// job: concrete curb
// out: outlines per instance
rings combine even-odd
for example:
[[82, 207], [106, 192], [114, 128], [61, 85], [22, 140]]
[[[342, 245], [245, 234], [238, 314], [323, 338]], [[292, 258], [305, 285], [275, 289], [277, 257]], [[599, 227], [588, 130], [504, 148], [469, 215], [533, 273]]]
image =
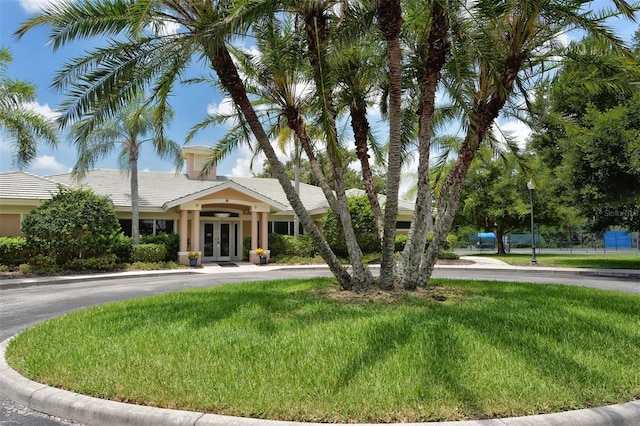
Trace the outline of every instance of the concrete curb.
[[[11, 337], [0, 344], [0, 396], [41, 413], [92, 426], [219, 426], [223, 425], [244, 426], [327, 426], [322, 423], [309, 423], [254, 419], [135, 405], [91, 397], [51, 387], [29, 380], [18, 373], [6, 363], [5, 353]], [[621, 404], [549, 414], [498, 419], [448, 422], [406, 423], [402, 426], [420, 425], [461, 426], [640, 426], [640, 400]], [[360, 426], [381, 426], [378, 424], [360, 424]]]
[[[183, 269], [148, 271], [134, 271], [113, 273], [78, 275], [55, 276], [9, 279], [0, 280], [0, 291], [42, 285], [63, 284], [110, 279], [163, 276], [168, 275], [217, 274], [229, 274], [239, 269], [205, 267], [194, 269]], [[441, 269], [519, 271], [525, 271], [531, 273], [567, 273], [580, 274], [588, 276], [620, 278], [625, 279], [640, 279], [640, 270], [625, 270], [603, 269], [545, 267], [539, 266], [512, 266], [500, 261], [486, 262], [482, 261], [469, 265], [436, 265], [434, 269]], [[254, 268], [260, 271], [271, 271], [292, 269], [309, 270], [329, 270], [325, 264], [309, 265], [287, 265], [271, 264], [266, 266], [244, 265], [239, 268]], [[468, 260], [478, 261], [472, 257], [463, 257]], [[369, 265], [372, 269], [379, 268], [379, 265]]]

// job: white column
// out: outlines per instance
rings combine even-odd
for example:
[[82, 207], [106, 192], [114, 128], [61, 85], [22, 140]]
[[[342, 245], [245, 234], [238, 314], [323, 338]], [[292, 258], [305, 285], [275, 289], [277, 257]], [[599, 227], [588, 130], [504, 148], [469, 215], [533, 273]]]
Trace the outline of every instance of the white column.
[[261, 231], [261, 235], [260, 242], [261, 246], [265, 251], [268, 250], [268, 212], [262, 212], [261, 217], [261, 225], [260, 223]]
[[194, 251], [200, 251], [200, 210], [194, 210], [193, 213], [192, 227], [191, 250]]
[[188, 248], [188, 210], [181, 210], [180, 213], [179, 235], [180, 241], [179, 246], [180, 244], [179, 251], [182, 252], [187, 252]]
[[258, 248], [258, 213], [252, 210], [251, 215], [251, 250], [254, 251]]

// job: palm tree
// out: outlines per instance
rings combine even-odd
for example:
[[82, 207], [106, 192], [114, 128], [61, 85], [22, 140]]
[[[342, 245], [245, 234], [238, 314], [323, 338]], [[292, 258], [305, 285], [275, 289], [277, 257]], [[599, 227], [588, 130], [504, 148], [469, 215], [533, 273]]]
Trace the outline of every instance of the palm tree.
[[[18, 37], [37, 26], [50, 27], [50, 45], [55, 49], [77, 39], [102, 36], [110, 40], [108, 45], [94, 50], [66, 65], [54, 79], [54, 86], [68, 93], [60, 123], [65, 126], [90, 113], [99, 122], [108, 118], [145, 88], [150, 88], [155, 127], [160, 133], [168, 111], [168, 100], [175, 85], [181, 82], [190, 63], [195, 60], [205, 61], [217, 75], [217, 82], [230, 96], [271, 166], [293, 209], [343, 288], [361, 290], [371, 284], [370, 271], [363, 265], [347, 209], [343, 178], [345, 163], [336, 125], [339, 113], [335, 87], [339, 80], [330, 68], [329, 55], [334, 42], [332, 31], [341, 23], [339, 13], [355, 2], [292, 0], [277, 0], [225, 2], [217, 0], [79, 0], [52, 4], [19, 27]], [[444, 87], [459, 107], [467, 134], [456, 161], [443, 185], [433, 243], [408, 275], [420, 285], [425, 285], [450, 226], [459, 199], [460, 189], [470, 163], [494, 121], [516, 94], [526, 93], [527, 82], [536, 78], [543, 65], [557, 50], [551, 41], [561, 32], [577, 27], [602, 35], [615, 45], [621, 42], [602, 26], [607, 14], [631, 16], [635, 10], [623, 0], [614, 0], [612, 10], [599, 14], [582, 10], [587, 1], [571, 0], [479, 0], [475, 1], [433, 0], [426, 2], [407, 2], [408, 6], [426, 10], [426, 18], [403, 24], [401, 0], [380, 0], [372, 4], [387, 56], [389, 136], [387, 183], [380, 286], [391, 288], [396, 281], [394, 255], [400, 172], [402, 165], [403, 71], [408, 63], [416, 62], [424, 68], [421, 118], [425, 144], [430, 137], [431, 103], [434, 86]], [[317, 121], [325, 135], [326, 151], [332, 164], [338, 213], [345, 233], [353, 268], [353, 276], [338, 261], [303, 205], [275, 152], [261, 116], [252, 103], [246, 86], [230, 51], [231, 41], [244, 36], [259, 38], [258, 24], [281, 14], [293, 14], [304, 26], [306, 44], [304, 53], [311, 67], [318, 112]], [[402, 31], [420, 35], [425, 51], [440, 55], [444, 52], [446, 79], [439, 75], [437, 65], [430, 70], [426, 65], [432, 56], [411, 54], [403, 58]], [[172, 33], [157, 30], [165, 23], [174, 24], [177, 30]], [[423, 179], [419, 192], [423, 194], [429, 179]], [[404, 17], [419, 16], [413, 10]]]
[[6, 47], [0, 47], [0, 128], [8, 137], [10, 143], [13, 147], [14, 154], [13, 163], [20, 169], [27, 166], [35, 157], [37, 153], [37, 142], [39, 138], [52, 147], [56, 147], [58, 142], [56, 127], [52, 121], [28, 108], [27, 104], [36, 100], [36, 87], [28, 82], [11, 79], [6, 75], [7, 69], [12, 60], [11, 52]]
[[370, 161], [370, 151], [374, 154], [375, 163], [383, 163], [383, 153], [371, 130], [368, 114], [368, 108], [376, 104], [381, 95], [385, 80], [384, 68], [386, 60], [383, 47], [379, 42], [373, 26], [373, 13], [355, 3], [348, 3], [348, 8], [342, 13], [344, 25], [339, 28], [339, 33], [336, 37], [337, 41], [331, 50], [329, 59], [332, 72], [336, 75], [337, 83], [336, 97], [339, 111], [345, 110], [349, 112], [356, 153], [360, 166], [364, 188], [375, 219], [379, 237], [382, 238], [384, 229], [382, 209], [379, 202]]
[[[296, 193], [299, 193], [299, 171], [303, 145], [313, 167], [316, 180], [329, 196], [330, 202], [335, 202], [329, 185], [317, 162], [306, 124], [305, 115], [312, 96], [312, 84], [308, 77], [308, 64], [301, 53], [303, 46], [299, 31], [289, 19], [279, 20], [272, 16], [257, 25], [256, 30], [262, 35], [257, 41], [258, 53], [241, 49], [229, 49], [244, 76], [247, 93], [253, 97], [253, 101], [270, 137], [276, 140], [276, 144], [283, 153], [287, 154], [289, 143], [293, 144], [292, 155], [295, 169], [294, 184]], [[260, 146], [253, 142], [251, 131], [241, 113], [235, 112], [230, 114], [221, 114], [209, 115], [206, 119], [194, 126], [187, 138], [187, 143], [200, 131], [209, 126], [235, 121], [235, 125], [223, 137], [212, 150], [207, 162], [203, 166], [202, 174], [207, 174], [213, 165], [236, 150], [240, 144], [249, 146], [255, 157], [261, 152]], [[298, 216], [294, 215], [295, 238], [298, 236], [299, 222]]]
[[[113, 118], [103, 121], [95, 122], [92, 117], [74, 123], [71, 128], [69, 134], [78, 150], [78, 157], [71, 174], [79, 180], [86, 175], [87, 171], [94, 167], [97, 161], [111, 154], [114, 150], [119, 149], [119, 160], [121, 168], [128, 171], [130, 175], [130, 180], [132, 215], [132, 222], [131, 233], [134, 245], [139, 243], [139, 207], [138, 184], [138, 163], [141, 146], [146, 142], [152, 143], [155, 153], [162, 158], [167, 158], [173, 161], [177, 170], [182, 164], [182, 158], [180, 146], [175, 142], [165, 137], [161, 132], [159, 136], [154, 134], [155, 125], [151, 112], [140, 98], [123, 107]], [[170, 113], [165, 117], [171, 117]]]
[[431, 244], [422, 260], [417, 277], [419, 285], [425, 285], [450, 228], [459, 202], [462, 186], [470, 165], [493, 124], [508, 103], [527, 98], [529, 86], [548, 69], [548, 64], [561, 54], [564, 48], [557, 41], [558, 34], [573, 28], [581, 28], [598, 39], [605, 40], [616, 50], [625, 50], [624, 45], [603, 23], [611, 16], [622, 16], [634, 20], [634, 8], [623, 0], [614, 0], [612, 7], [602, 11], [585, 12], [582, 8], [586, 2], [574, 1], [503, 0], [498, 2], [491, 0], [481, 0], [468, 7], [465, 18], [453, 31], [453, 59], [447, 63], [449, 73], [445, 81], [449, 95], [464, 112], [463, 119], [466, 133], [456, 161], [444, 181], [438, 203], [438, 215]]
[[[110, 40], [107, 46], [95, 49], [80, 57], [74, 59], [61, 70], [54, 79], [54, 87], [65, 90], [68, 96], [63, 105], [65, 110], [61, 118], [61, 125], [67, 125], [89, 113], [101, 120], [108, 117], [146, 88], [151, 88], [156, 129], [161, 131], [174, 85], [179, 84], [193, 60], [205, 61], [217, 76], [219, 86], [227, 92], [243, 117], [270, 164], [292, 208], [311, 237], [316, 247], [342, 286], [347, 289], [352, 289], [352, 277], [332, 251], [317, 228], [291, 183], [250, 100], [245, 86], [230, 52], [229, 43], [235, 37], [249, 34], [252, 25], [278, 7], [279, 1], [244, 2], [232, 3], [219, 1], [181, 0], [104, 0], [68, 2], [50, 4], [20, 26], [15, 34], [20, 37], [34, 27], [49, 27], [51, 47], [56, 49], [72, 41], [95, 36], [102, 36]], [[178, 29], [174, 32], [159, 31], [171, 23]]]

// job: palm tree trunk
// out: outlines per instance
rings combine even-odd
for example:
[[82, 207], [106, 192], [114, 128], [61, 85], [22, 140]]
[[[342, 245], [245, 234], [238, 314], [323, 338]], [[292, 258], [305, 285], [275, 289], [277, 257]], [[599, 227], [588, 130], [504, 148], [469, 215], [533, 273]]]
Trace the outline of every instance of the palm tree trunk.
[[301, 201], [276, 154], [247, 95], [244, 85], [231, 56], [222, 42], [214, 52], [209, 52], [208, 57], [221, 82], [243, 114], [255, 137], [270, 164], [275, 175], [282, 187], [292, 208], [311, 237], [317, 250], [323, 258], [343, 289], [351, 290], [353, 286], [352, 278], [348, 272], [343, 266], [332, 251]]
[[366, 114], [366, 106], [364, 100], [360, 100], [351, 104], [351, 119], [355, 142], [357, 156], [360, 162], [362, 177], [366, 193], [375, 219], [379, 237], [382, 238], [384, 233], [384, 225], [382, 213], [377, 193], [374, 186], [372, 173], [369, 161], [368, 144], [367, 142], [370, 129]]
[[447, 33], [449, 29], [446, 12], [437, 0], [433, 4], [431, 29], [427, 41], [428, 48], [426, 58], [424, 58], [425, 72], [419, 76], [422, 90], [422, 101], [418, 111], [419, 119], [419, 146], [418, 187], [413, 219], [406, 245], [404, 249], [400, 268], [401, 282], [401, 287], [410, 290], [415, 290], [421, 281], [420, 268], [423, 258], [427, 234], [431, 225], [431, 212], [429, 172], [430, 145], [432, 132], [432, 120], [435, 109], [435, 102], [436, 90], [449, 48]]
[[[294, 180], [295, 190], [298, 195], [300, 193], [299, 189], [300, 183], [300, 157], [301, 159], [300, 143], [296, 141], [295, 148], [295, 155]], [[299, 220], [298, 216], [294, 212], [294, 238], [296, 241], [299, 237]]]
[[370, 286], [373, 279], [370, 269], [362, 262], [363, 255], [355, 237], [355, 233], [348, 208], [347, 198], [344, 186], [344, 169], [337, 137], [337, 130], [335, 122], [336, 113], [331, 89], [327, 84], [326, 44], [329, 32], [327, 17], [324, 11], [325, 6], [322, 2], [310, 3], [308, 8], [303, 11], [308, 48], [309, 60], [313, 70], [314, 81], [318, 95], [322, 100], [321, 120], [327, 136], [327, 152], [332, 166], [335, 196], [337, 203], [334, 213], [338, 216], [344, 233], [347, 249], [353, 272], [352, 278], [354, 290], [359, 292], [367, 290]]
[[428, 285], [428, 280], [432, 273], [439, 253], [443, 246], [452, 224], [459, 201], [463, 184], [470, 166], [481, 143], [506, 102], [507, 96], [511, 90], [521, 63], [516, 61], [506, 61], [501, 81], [504, 89], [496, 88], [496, 93], [487, 101], [482, 101], [483, 93], [476, 94], [476, 99], [473, 110], [470, 114], [471, 118], [470, 125], [461, 150], [443, 185], [438, 205], [438, 220], [436, 221], [433, 238], [420, 268], [420, 275], [425, 278], [420, 282], [422, 286]]
[[379, 282], [382, 289], [392, 289], [395, 284], [395, 235], [398, 210], [399, 187], [402, 162], [401, 131], [402, 72], [402, 55], [400, 43], [400, 33], [402, 22], [402, 12], [400, 0], [379, 0], [377, 8], [378, 24], [385, 38], [387, 49], [389, 72], [389, 143], [386, 197], [383, 232], [381, 269]]
[[132, 211], [132, 220], [131, 231], [133, 244], [139, 244], [140, 240], [139, 229], [139, 205], [138, 182], [138, 158], [139, 154], [135, 136], [132, 137], [129, 156], [130, 178], [131, 199]]

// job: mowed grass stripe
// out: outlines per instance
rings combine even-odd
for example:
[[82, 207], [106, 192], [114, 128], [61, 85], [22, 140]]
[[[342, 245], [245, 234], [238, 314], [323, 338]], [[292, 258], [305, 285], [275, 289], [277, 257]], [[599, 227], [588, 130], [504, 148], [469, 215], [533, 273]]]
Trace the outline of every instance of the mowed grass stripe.
[[396, 297], [344, 299], [329, 278], [240, 284], [178, 293], [111, 304], [76, 312], [47, 322], [20, 334], [10, 345], [7, 352], [10, 364], [27, 377], [80, 393], [134, 403], [232, 415], [287, 420], [335, 422], [370, 422], [429, 421], [526, 415], [621, 402], [640, 397], [640, 296], [582, 288], [494, 282], [432, 280], [446, 300], [436, 301], [422, 292]]

